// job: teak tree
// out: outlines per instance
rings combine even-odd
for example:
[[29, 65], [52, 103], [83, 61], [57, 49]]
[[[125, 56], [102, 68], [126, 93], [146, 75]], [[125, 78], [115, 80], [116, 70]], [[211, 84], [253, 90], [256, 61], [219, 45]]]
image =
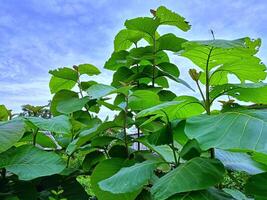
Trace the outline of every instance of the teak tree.
[[[214, 34], [212, 40], [189, 41], [171, 33], [159, 34], [159, 26], [171, 26], [183, 31], [189, 31], [190, 24], [181, 16], [160, 5], [156, 10], [150, 10], [152, 17], [142, 17], [126, 20], [124, 29], [117, 34], [114, 41], [114, 51], [105, 64], [105, 69], [114, 71], [111, 85], [100, 84], [92, 80], [84, 81], [86, 76], [95, 76], [100, 74], [99, 69], [92, 64], [82, 64], [49, 71], [52, 76], [49, 85], [53, 98], [50, 105], [50, 111], [53, 117], [48, 119], [36, 116], [26, 116], [12, 117], [11, 113], [4, 105], [0, 105], [0, 167], [1, 171], [0, 186], [0, 199], [40, 199], [45, 200], [57, 199], [80, 200], [90, 199], [109, 200], [190, 200], [222, 200], [267, 199], [267, 113], [266, 109], [267, 99], [267, 85], [263, 82], [266, 77], [266, 67], [256, 55], [261, 44], [260, 39], [254, 40], [247, 37], [234, 40], [215, 39]], [[190, 60], [196, 67], [189, 70], [189, 75], [196, 85], [190, 85], [180, 78], [179, 67], [169, 59], [170, 53]], [[225, 177], [233, 178], [231, 171], [245, 171], [248, 177], [242, 192], [236, 189], [224, 188], [222, 182]], [[196, 88], [201, 99], [191, 96], [176, 94], [169, 88], [169, 80], [176, 82], [178, 86], [189, 89]], [[90, 190], [86, 192], [76, 179], [83, 174], [90, 180]], [[105, 119], [100, 119], [98, 115], [101, 107], [106, 107], [113, 116]], [[214, 110], [212, 105], [217, 101], [222, 103], [222, 110]], [[134, 149], [133, 144], [139, 144]]]

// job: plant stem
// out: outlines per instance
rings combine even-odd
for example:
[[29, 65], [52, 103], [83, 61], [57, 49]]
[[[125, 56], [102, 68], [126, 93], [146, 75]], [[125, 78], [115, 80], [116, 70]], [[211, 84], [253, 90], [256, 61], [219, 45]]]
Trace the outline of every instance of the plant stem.
[[[81, 84], [80, 75], [78, 68], [77, 67], [78, 78], [77, 82], [79, 90], [79, 91], [81, 98], [85, 97], [83, 96]], [[88, 104], [85, 104], [85, 108], [89, 115], [90, 115], [88, 106], [86, 105]]]
[[152, 87], [154, 87], [155, 83], [155, 72], [156, 64], [156, 60], [155, 55], [156, 57], [156, 33], [153, 38], [153, 65], [152, 80]]
[[171, 148], [173, 152], [175, 162], [175, 166], [178, 166], [179, 165], [179, 161], [178, 161], [175, 149], [174, 142], [172, 139]]
[[[210, 82], [209, 71], [209, 64], [210, 58], [213, 48], [212, 46], [209, 52], [206, 64], [206, 70], [205, 68], [206, 78], [206, 97], [205, 106], [207, 114], [208, 115], [210, 115], [211, 111], [210, 93], [210, 84], [209, 80]], [[211, 148], [210, 150], [211, 158], [215, 158], [215, 153], [214, 148]]]
[[106, 147], [103, 147], [103, 150], [107, 158], [111, 158], [110, 157], [109, 155]]
[[[137, 138], [141, 137], [140, 136], [140, 129], [141, 128], [137, 127]], [[140, 65], [136, 64], [137, 72], [139, 75], [139, 66]], [[140, 86], [139, 80], [137, 80], [137, 88], [141, 87]], [[140, 149], [140, 142], [137, 142], [138, 148], [138, 152]], [[136, 49], [137, 47], [138, 49], [137, 43], [134, 43]]]
[[206, 105], [206, 101], [203, 93], [199, 84], [199, 82], [197, 79], [196, 83], [199, 91], [203, 100], [204, 105]]
[[[137, 138], [141, 137], [140, 136], [140, 130], [138, 126], [137, 131]], [[138, 152], [140, 149], [140, 142], [136, 143], [138, 144]]]
[[4, 181], [6, 178], [6, 169], [4, 168], [2, 168], [1, 173], [1, 175]]
[[128, 127], [127, 123], [128, 107], [128, 98], [129, 97], [125, 96], [126, 105], [124, 113], [125, 114], [124, 117], [124, 125], [123, 130], [124, 136], [124, 140], [126, 151], [127, 156], [129, 154], [128, 149], [127, 134], [127, 125]]
[[167, 114], [164, 110], [160, 110], [165, 114], [167, 121], [168, 129], [170, 132], [172, 139], [172, 141], [170, 145], [169, 145], [173, 152], [173, 154], [175, 162], [175, 166], [178, 166], [179, 162], [177, 158], [177, 157], [175, 149], [173, 137], [172, 128], [169, 118]]
[[36, 146], [36, 142], [37, 136], [39, 129], [38, 127], [33, 133], [33, 146]]
[[[67, 163], [66, 168], [70, 167], [69, 166], [71, 157], [73, 153], [67, 156]], [[72, 133], [71, 138], [71, 143], [73, 141], [74, 137], [74, 132], [72, 128], [71, 135]]]

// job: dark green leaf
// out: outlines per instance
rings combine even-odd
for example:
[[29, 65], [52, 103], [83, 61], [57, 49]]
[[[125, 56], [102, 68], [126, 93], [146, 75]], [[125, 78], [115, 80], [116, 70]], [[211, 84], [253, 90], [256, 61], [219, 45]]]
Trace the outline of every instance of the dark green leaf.
[[5, 152], [0, 155], [0, 168], [5, 168], [9, 171], [17, 175], [20, 180], [30, 180], [34, 179], [38, 177], [47, 176], [59, 173], [65, 168], [65, 164], [60, 157], [56, 153], [50, 152], [46, 152], [35, 147], [30, 145], [24, 145], [19, 147], [11, 149]]
[[120, 194], [115, 194], [105, 191], [101, 190], [98, 184], [103, 180], [113, 176], [115, 174], [123, 167], [127, 166], [123, 159], [117, 158], [107, 160], [103, 161], [97, 165], [92, 174], [91, 178], [91, 182], [93, 191], [96, 195], [99, 200], [110, 200], [114, 199], [119, 200], [134, 200], [139, 193], [141, 191], [131, 191], [130, 193]]
[[181, 165], [175, 169], [165, 175], [158, 180], [153, 186], [151, 190], [155, 200], [163, 200], [177, 193], [188, 192], [194, 190], [199, 190], [206, 189], [220, 182], [222, 179], [225, 172], [223, 165], [219, 161], [210, 159], [197, 157]]
[[12, 147], [13, 145], [21, 139], [23, 135], [25, 130], [24, 126], [24, 122], [21, 120], [17, 120], [15, 119], [10, 121], [4, 122], [0, 122], [0, 139], [1, 143], [0, 148], [0, 153], [5, 151]]

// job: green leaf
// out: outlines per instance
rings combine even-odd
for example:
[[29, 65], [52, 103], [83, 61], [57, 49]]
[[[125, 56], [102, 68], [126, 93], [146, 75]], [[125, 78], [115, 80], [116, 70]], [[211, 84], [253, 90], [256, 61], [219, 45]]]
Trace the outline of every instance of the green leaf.
[[181, 50], [182, 50], [182, 44], [187, 41], [187, 40], [178, 37], [171, 33], [169, 33], [164, 35], [163, 35], [158, 39], [156, 45], [157, 43], [157, 51], [166, 50], [172, 51], [173, 52], [177, 52]]
[[140, 189], [145, 185], [149, 183], [147, 182], [151, 179], [154, 169], [158, 166], [159, 162], [155, 161], [148, 160], [141, 163], [138, 163], [132, 166], [123, 168], [121, 170], [111, 177], [107, 179], [100, 182], [99, 185], [102, 190], [107, 191], [108, 191], [115, 194], [120, 193], [125, 193], [134, 191], [138, 191]]
[[206, 68], [207, 66], [210, 73], [210, 81], [213, 82], [213, 75], [218, 83], [218, 76], [216, 76], [216, 72], [222, 74], [225, 81], [226, 74], [221, 72], [226, 72], [234, 75], [242, 82], [248, 80], [253, 82], [257, 82], [266, 78], [266, 67], [261, 63], [260, 59], [254, 56], [257, 52], [260, 45], [260, 41], [258, 40], [253, 41], [249, 38], [242, 38], [235, 40], [217, 40], [199, 41], [185, 42], [183, 45], [185, 50], [180, 52], [180, 56], [181, 55], [188, 58], [195, 64], [200, 67], [203, 71], [203, 73], [206, 72]]
[[128, 100], [128, 105], [130, 109], [135, 110], [142, 110], [159, 104], [160, 103], [159, 96], [155, 93], [151, 91], [147, 90], [135, 90], [130, 96]]
[[59, 173], [65, 168], [65, 164], [60, 157], [56, 153], [50, 152], [46, 152], [35, 147], [30, 145], [24, 145], [19, 147], [11, 149], [5, 152], [0, 155], [0, 168], [5, 168], [9, 171], [17, 175], [20, 180], [30, 180], [34, 179], [38, 177], [47, 176]]
[[246, 182], [245, 188], [246, 194], [253, 195], [259, 198], [255, 198], [258, 200], [265, 199], [267, 195], [266, 184], [267, 186], [267, 172], [259, 174], [253, 176], [249, 178], [247, 184]]
[[94, 138], [91, 143], [92, 146], [95, 147], [102, 148], [109, 145], [112, 141], [117, 139], [116, 137], [106, 136], [100, 136], [95, 138]]
[[185, 131], [186, 135], [191, 139], [195, 138], [199, 142], [201, 149], [206, 150], [213, 148], [218, 148], [227, 150], [231, 149], [242, 150], [257, 151], [255, 152], [267, 153], [267, 147], [266, 143], [267, 139], [267, 110], [245, 110], [240, 112], [233, 111], [211, 116], [203, 115], [195, 117], [188, 119], [186, 124]]
[[93, 99], [99, 99], [107, 95], [111, 92], [117, 88], [115, 88], [113, 87], [108, 85], [100, 84], [95, 84], [93, 85], [87, 89], [87, 92], [89, 96]]
[[233, 197], [236, 199], [234, 200], [253, 200], [253, 199], [246, 197], [247, 196], [238, 190], [234, 189], [232, 189], [224, 188], [223, 191], [229, 194]]
[[58, 102], [56, 109], [61, 113], [65, 114], [69, 114], [74, 112], [77, 111], [82, 110], [86, 103], [88, 103], [89, 99], [88, 97], [85, 97], [81, 98], [74, 98], [66, 99], [62, 101]]
[[12, 147], [13, 145], [21, 139], [24, 134], [25, 129], [24, 126], [24, 122], [21, 120], [17, 120], [15, 119], [10, 121], [4, 122], [0, 122], [0, 139], [1, 143], [0, 148], [0, 153], [5, 151]]
[[171, 63], [168, 62], [164, 62], [157, 65], [157, 67], [161, 69], [164, 72], [169, 74], [174, 77], [179, 77], [180, 73], [178, 67], [175, 65]]
[[206, 158], [197, 157], [181, 165], [173, 170], [162, 177], [155, 183], [151, 189], [151, 193], [153, 194], [155, 200], [163, 200], [177, 193], [186, 192], [194, 190], [199, 190], [206, 189], [220, 182], [224, 175], [225, 171], [223, 165], [219, 161]]
[[266, 167], [267, 165], [267, 154], [253, 152], [252, 157], [252, 159], [259, 163], [264, 164]]
[[81, 64], [79, 65], [78, 66], [78, 70], [81, 75], [83, 74], [87, 74], [89, 76], [97, 75], [101, 73], [97, 67], [91, 64]]
[[[147, 139], [147, 137], [143, 137], [145, 136], [141, 137], [140, 137], [136, 139], [138, 141], [150, 149], [158, 154], [161, 158], [167, 162], [172, 163], [174, 163], [175, 162], [173, 152], [169, 145], [163, 145], [157, 146], [149, 143]], [[179, 156], [178, 153], [176, 153], [177, 157]]]
[[7, 121], [8, 120], [11, 113], [10, 112], [5, 106], [6, 105], [0, 105], [0, 121]]
[[52, 76], [49, 83], [50, 91], [53, 94], [58, 92], [59, 91], [66, 89], [66, 90], [70, 90], [75, 86], [76, 82], [72, 80], [62, 79], [64, 78], [59, 78], [55, 76]]
[[113, 52], [110, 58], [106, 62], [104, 66], [105, 69], [107, 69], [115, 71], [121, 67], [126, 66], [127, 66], [127, 59], [126, 57], [128, 56], [129, 52], [122, 50], [123, 51]]
[[185, 21], [185, 18], [174, 12], [173, 12], [165, 7], [164, 6], [160, 6], [156, 11], [156, 17], [159, 18], [160, 22], [160, 25], [166, 25], [175, 26], [180, 29], [184, 31], [188, 31], [190, 28], [189, 22]]
[[157, 19], [155, 19], [147, 17], [137, 17], [139, 18], [129, 19], [131, 20], [126, 20], [125, 25], [127, 29], [134, 30], [149, 34], [152, 37], [154, 37], [157, 29], [159, 25], [160, 21]]
[[170, 144], [172, 141], [172, 136], [170, 127], [166, 125], [167, 126], [165, 126], [159, 130], [155, 132], [149, 134], [147, 137], [148, 142], [153, 145], [159, 145]]
[[158, 115], [164, 117], [165, 117], [165, 112], [168, 116], [170, 121], [171, 120], [179, 118], [186, 118], [203, 113], [204, 109], [199, 100], [194, 97], [188, 96], [181, 96], [173, 99], [173, 101], [167, 102], [162, 103], [153, 107], [143, 110], [137, 114], [137, 117], [143, 117], [151, 115]]
[[59, 115], [61, 116], [57, 116], [50, 119], [46, 119], [39, 117], [27, 117], [26, 119], [28, 120], [37, 127], [42, 130], [50, 131], [50, 132], [67, 134], [71, 133], [71, 129], [72, 127], [68, 117], [64, 115]]
[[238, 100], [248, 102], [253, 102], [259, 104], [267, 104], [267, 84], [263, 83], [246, 83], [242, 84], [227, 84], [215, 86], [211, 91], [210, 94], [211, 99], [214, 99], [222, 95], [226, 95], [231, 96], [237, 99]]
[[132, 81], [132, 78], [134, 74], [134, 72], [130, 69], [126, 67], [120, 67], [113, 75], [113, 80], [111, 84], [112, 86], [117, 87], [121, 87], [122, 85], [122, 83], [128, 83]]
[[196, 191], [192, 191], [187, 193], [179, 194], [175, 195], [168, 199], [169, 200], [234, 200], [231, 196], [222, 191], [219, 190], [215, 188], [210, 188], [206, 190]]
[[82, 167], [84, 171], [89, 171], [96, 165], [103, 160], [105, 160], [105, 154], [104, 156], [103, 152], [97, 151], [93, 151], [89, 153], [85, 156], [85, 157], [82, 164]]
[[58, 104], [60, 104], [60, 102], [65, 102], [74, 98], [77, 99], [79, 98], [78, 94], [75, 92], [68, 90], [62, 90], [58, 92], [57, 92], [54, 96], [51, 102], [50, 110], [53, 115], [53, 116], [57, 116], [63, 114], [59, 112], [58, 113], [57, 108]]
[[114, 47], [115, 51], [126, 50], [130, 48], [133, 44], [137, 44], [137, 42], [141, 40], [141, 39], [145, 37], [145, 34], [141, 32], [133, 30], [123, 29], [116, 35], [114, 42]]
[[96, 195], [99, 200], [109, 200], [113, 199], [120, 200], [134, 200], [139, 193], [141, 191], [131, 191], [130, 193], [120, 194], [115, 194], [105, 191], [101, 190], [98, 184], [101, 181], [113, 176], [115, 174], [123, 167], [127, 166], [123, 159], [117, 158], [113, 158], [108, 160], [103, 161], [97, 165], [92, 174], [91, 178], [91, 182], [93, 191]]
[[183, 147], [180, 153], [181, 158], [183, 158], [185, 160], [189, 160], [195, 157], [196, 157], [200, 156], [202, 151], [201, 150], [199, 146], [199, 145], [196, 140], [189, 140]]
[[263, 164], [258, 163], [252, 159], [249, 155], [245, 153], [233, 152], [216, 149], [215, 152], [215, 157], [221, 161], [224, 165], [227, 168], [233, 171], [242, 171], [252, 175], [255, 174], [261, 173], [265, 170], [267, 170], [267, 166], [261, 165]]
[[62, 68], [59, 68], [54, 70], [50, 70], [49, 73], [53, 75], [55, 77], [68, 80], [71, 80], [75, 82], [78, 80], [78, 75], [77, 71], [74, 70], [66, 67]]

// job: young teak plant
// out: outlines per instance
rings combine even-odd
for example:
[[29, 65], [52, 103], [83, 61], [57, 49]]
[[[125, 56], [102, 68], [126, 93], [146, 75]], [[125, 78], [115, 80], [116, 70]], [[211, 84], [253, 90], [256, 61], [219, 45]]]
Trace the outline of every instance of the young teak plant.
[[[150, 17], [142, 17], [126, 20], [124, 29], [118, 32], [114, 41], [114, 51], [103, 68], [113, 71], [112, 83], [108, 85], [86, 79], [100, 74], [99, 69], [92, 64], [83, 64], [51, 70], [50, 90], [53, 95], [49, 112], [41, 107], [25, 106], [23, 115], [15, 116], [4, 106], [0, 105], [0, 169], [1, 173], [0, 184], [0, 199], [45, 200], [57, 199], [80, 200], [93, 199], [108, 200], [228, 200], [267, 199], [267, 111], [265, 110], [267, 102], [266, 67], [257, 56], [261, 43], [260, 39], [254, 40], [247, 37], [234, 40], [215, 39], [213, 31], [211, 40], [190, 41], [170, 33], [161, 33], [160, 26], [171, 26], [181, 31], [189, 31], [190, 24], [181, 16], [161, 5], [157, 10], [151, 10]], [[188, 58], [195, 67], [189, 70], [188, 75], [196, 85], [190, 85], [183, 80], [178, 67], [171, 59], [171, 55]], [[186, 90], [198, 91], [199, 97], [176, 94], [169, 86], [169, 80], [174, 81], [176, 87]], [[237, 173], [243, 172], [244, 180], [236, 179]], [[225, 180], [232, 182], [234, 184], [228, 185]], [[217, 102], [223, 104], [220, 110]]]

